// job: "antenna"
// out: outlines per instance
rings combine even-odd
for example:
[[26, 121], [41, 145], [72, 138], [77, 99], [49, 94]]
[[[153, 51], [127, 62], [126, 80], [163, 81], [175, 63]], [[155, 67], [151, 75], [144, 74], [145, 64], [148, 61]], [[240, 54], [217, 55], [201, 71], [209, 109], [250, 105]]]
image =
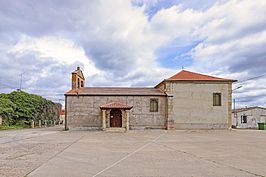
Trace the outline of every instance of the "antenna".
[[21, 92], [22, 86], [23, 72], [22, 74], [21, 72], [20, 77], [20, 82], [19, 89]]

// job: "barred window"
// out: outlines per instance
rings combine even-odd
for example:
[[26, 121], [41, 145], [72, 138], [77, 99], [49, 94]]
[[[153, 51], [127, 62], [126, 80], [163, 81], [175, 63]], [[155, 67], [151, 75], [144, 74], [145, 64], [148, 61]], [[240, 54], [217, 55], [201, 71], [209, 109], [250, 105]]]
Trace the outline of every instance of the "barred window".
[[153, 98], [151, 99], [150, 100], [150, 112], [158, 112], [158, 99]]
[[213, 106], [221, 106], [221, 93], [213, 93]]

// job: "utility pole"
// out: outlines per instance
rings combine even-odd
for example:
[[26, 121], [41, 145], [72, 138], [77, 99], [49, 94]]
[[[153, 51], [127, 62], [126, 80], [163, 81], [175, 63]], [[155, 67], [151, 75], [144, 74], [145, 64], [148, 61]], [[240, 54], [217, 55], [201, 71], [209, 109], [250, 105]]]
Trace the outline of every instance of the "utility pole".
[[234, 107], [234, 118], [236, 121], [236, 128], [238, 125], [238, 121], [236, 111], [236, 101], [234, 97], [233, 101]]
[[[238, 121], [236, 111], [236, 100], [234, 97], [233, 101], [233, 105], [234, 109], [233, 107], [234, 111], [234, 118], [236, 122], [236, 129], [238, 125]], [[235, 90], [242, 88], [242, 86], [238, 86], [238, 87], [232, 90], [232, 94]]]

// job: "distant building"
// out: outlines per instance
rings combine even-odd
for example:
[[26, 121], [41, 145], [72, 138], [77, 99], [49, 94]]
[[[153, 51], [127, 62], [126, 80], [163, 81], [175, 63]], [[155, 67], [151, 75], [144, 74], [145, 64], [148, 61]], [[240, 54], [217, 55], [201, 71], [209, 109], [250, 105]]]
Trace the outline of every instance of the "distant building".
[[244, 108], [237, 109], [234, 111], [232, 113], [233, 126], [237, 128], [250, 128], [254, 129], [258, 128], [258, 123], [266, 123], [266, 108], [260, 107], [248, 107]]
[[118, 128], [126, 130], [133, 129], [158, 128], [163, 129], [225, 129], [232, 126], [231, 114], [232, 98], [232, 84], [235, 80], [219, 78], [205, 75], [184, 70], [169, 78], [164, 80], [154, 87], [84, 87], [85, 79], [79, 67], [72, 74], [72, 89], [65, 94], [66, 115], [65, 120], [67, 129], [95, 129], [110, 130], [113, 128]]
[[65, 122], [65, 110], [63, 108], [60, 113], [60, 124]]

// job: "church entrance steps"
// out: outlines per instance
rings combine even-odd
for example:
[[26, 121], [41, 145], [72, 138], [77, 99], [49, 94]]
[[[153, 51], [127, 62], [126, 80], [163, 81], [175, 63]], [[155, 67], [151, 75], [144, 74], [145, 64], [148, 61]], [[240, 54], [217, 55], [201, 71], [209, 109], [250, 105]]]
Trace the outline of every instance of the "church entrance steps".
[[107, 128], [106, 127], [105, 132], [115, 132], [122, 133], [126, 132], [126, 129], [125, 128], [117, 127], [109, 127], [111, 128]]

